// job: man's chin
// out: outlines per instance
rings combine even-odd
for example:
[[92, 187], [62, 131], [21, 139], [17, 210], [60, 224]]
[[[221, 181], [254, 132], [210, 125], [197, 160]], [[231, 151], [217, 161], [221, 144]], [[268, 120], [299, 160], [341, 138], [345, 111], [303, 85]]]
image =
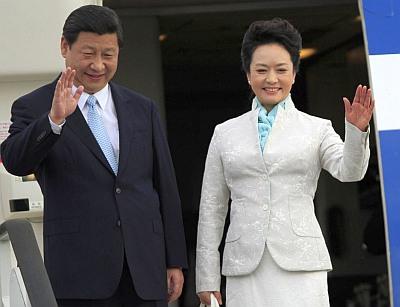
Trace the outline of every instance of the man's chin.
[[84, 91], [89, 94], [91, 94], [95, 93], [99, 91], [105, 87], [107, 83], [101, 82], [95, 84], [94, 85], [92, 81], [89, 85], [89, 83], [83, 84], [84, 87]]

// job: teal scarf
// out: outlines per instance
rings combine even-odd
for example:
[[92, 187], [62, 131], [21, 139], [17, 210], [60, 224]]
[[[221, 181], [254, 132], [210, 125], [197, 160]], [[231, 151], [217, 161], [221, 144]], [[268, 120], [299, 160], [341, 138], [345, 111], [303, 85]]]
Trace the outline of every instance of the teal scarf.
[[269, 113], [260, 102], [256, 96], [253, 100], [253, 106], [257, 109], [259, 109], [258, 118], [258, 126], [259, 140], [261, 151], [262, 152], [264, 151], [265, 145], [271, 130], [277, 114], [279, 106], [285, 109], [285, 102], [289, 96], [276, 105], [274, 107]]

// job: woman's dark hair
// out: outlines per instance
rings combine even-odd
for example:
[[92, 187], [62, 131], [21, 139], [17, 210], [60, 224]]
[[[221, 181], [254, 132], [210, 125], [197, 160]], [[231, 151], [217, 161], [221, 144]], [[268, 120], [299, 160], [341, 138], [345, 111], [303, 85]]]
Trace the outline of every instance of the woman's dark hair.
[[302, 47], [302, 39], [300, 33], [286, 20], [279, 18], [272, 18], [274, 19], [263, 21], [256, 21], [251, 24], [245, 34], [243, 39], [241, 52], [242, 68], [246, 73], [250, 73], [250, 65], [254, 51], [259, 45], [271, 44], [275, 43], [280, 45], [286, 49], [290, 55], [295, 71], [298, 72], [300, 60], [300, 51]]
[[63, 35], [70, 46], [76, 41], [80, 32], [92, 32], [100, 35], [116, 33], [119, 47], [122, 47], [123, 43], [123, 35], [122, 26], [119, 18], [115, 12], [111, 9], [106, 7], [94, 5], [85, 5], [73, 11], [66, 19], [63, 29]]

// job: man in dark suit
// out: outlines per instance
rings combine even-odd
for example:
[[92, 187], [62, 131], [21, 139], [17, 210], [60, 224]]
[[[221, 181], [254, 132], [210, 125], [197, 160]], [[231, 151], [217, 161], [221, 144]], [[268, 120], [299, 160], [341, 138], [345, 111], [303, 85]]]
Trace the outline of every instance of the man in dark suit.
[[16, 100], [12, 108], [10, 135], [1, 145], [2, 160], [9, 173], [19, 176], [35, 173], [45, 199], [44, 226], [45, 263], [59, 306], [163, 306], [179, 297], [183, 282], [182, 268], [187, 267], [185, 245], [180, 204], [173, 167], [168, 147], [154, 103], [147, 98], [119, 85], [110, 82], [117, 69], [119, 50], [122, 44], [122, 31], [119, 19], [113, 10], [104, 7], [90, 5], [79, 8], [71, 13], [65, 23], [61, 40], [61, 52], [67, 68], [55, 82], [46, 85]]

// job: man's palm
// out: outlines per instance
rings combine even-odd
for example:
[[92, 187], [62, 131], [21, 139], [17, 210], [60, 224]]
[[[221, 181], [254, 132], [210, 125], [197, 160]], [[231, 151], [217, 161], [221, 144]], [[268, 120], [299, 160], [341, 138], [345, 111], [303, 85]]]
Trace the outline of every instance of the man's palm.
[[84, 89], [83, 86], [79, 86], [74, 95], [72, 95], [72, 89], [74, 77], [76, 72], [69, 67], [63, 72], [62, 72], [61, 76], [57, 82], [50, 112], [50, 117], [53, 122], [57, 124], [64, 122], [65, 118], [72, 114], [75, 110], [77, 106], [80, 97]]

